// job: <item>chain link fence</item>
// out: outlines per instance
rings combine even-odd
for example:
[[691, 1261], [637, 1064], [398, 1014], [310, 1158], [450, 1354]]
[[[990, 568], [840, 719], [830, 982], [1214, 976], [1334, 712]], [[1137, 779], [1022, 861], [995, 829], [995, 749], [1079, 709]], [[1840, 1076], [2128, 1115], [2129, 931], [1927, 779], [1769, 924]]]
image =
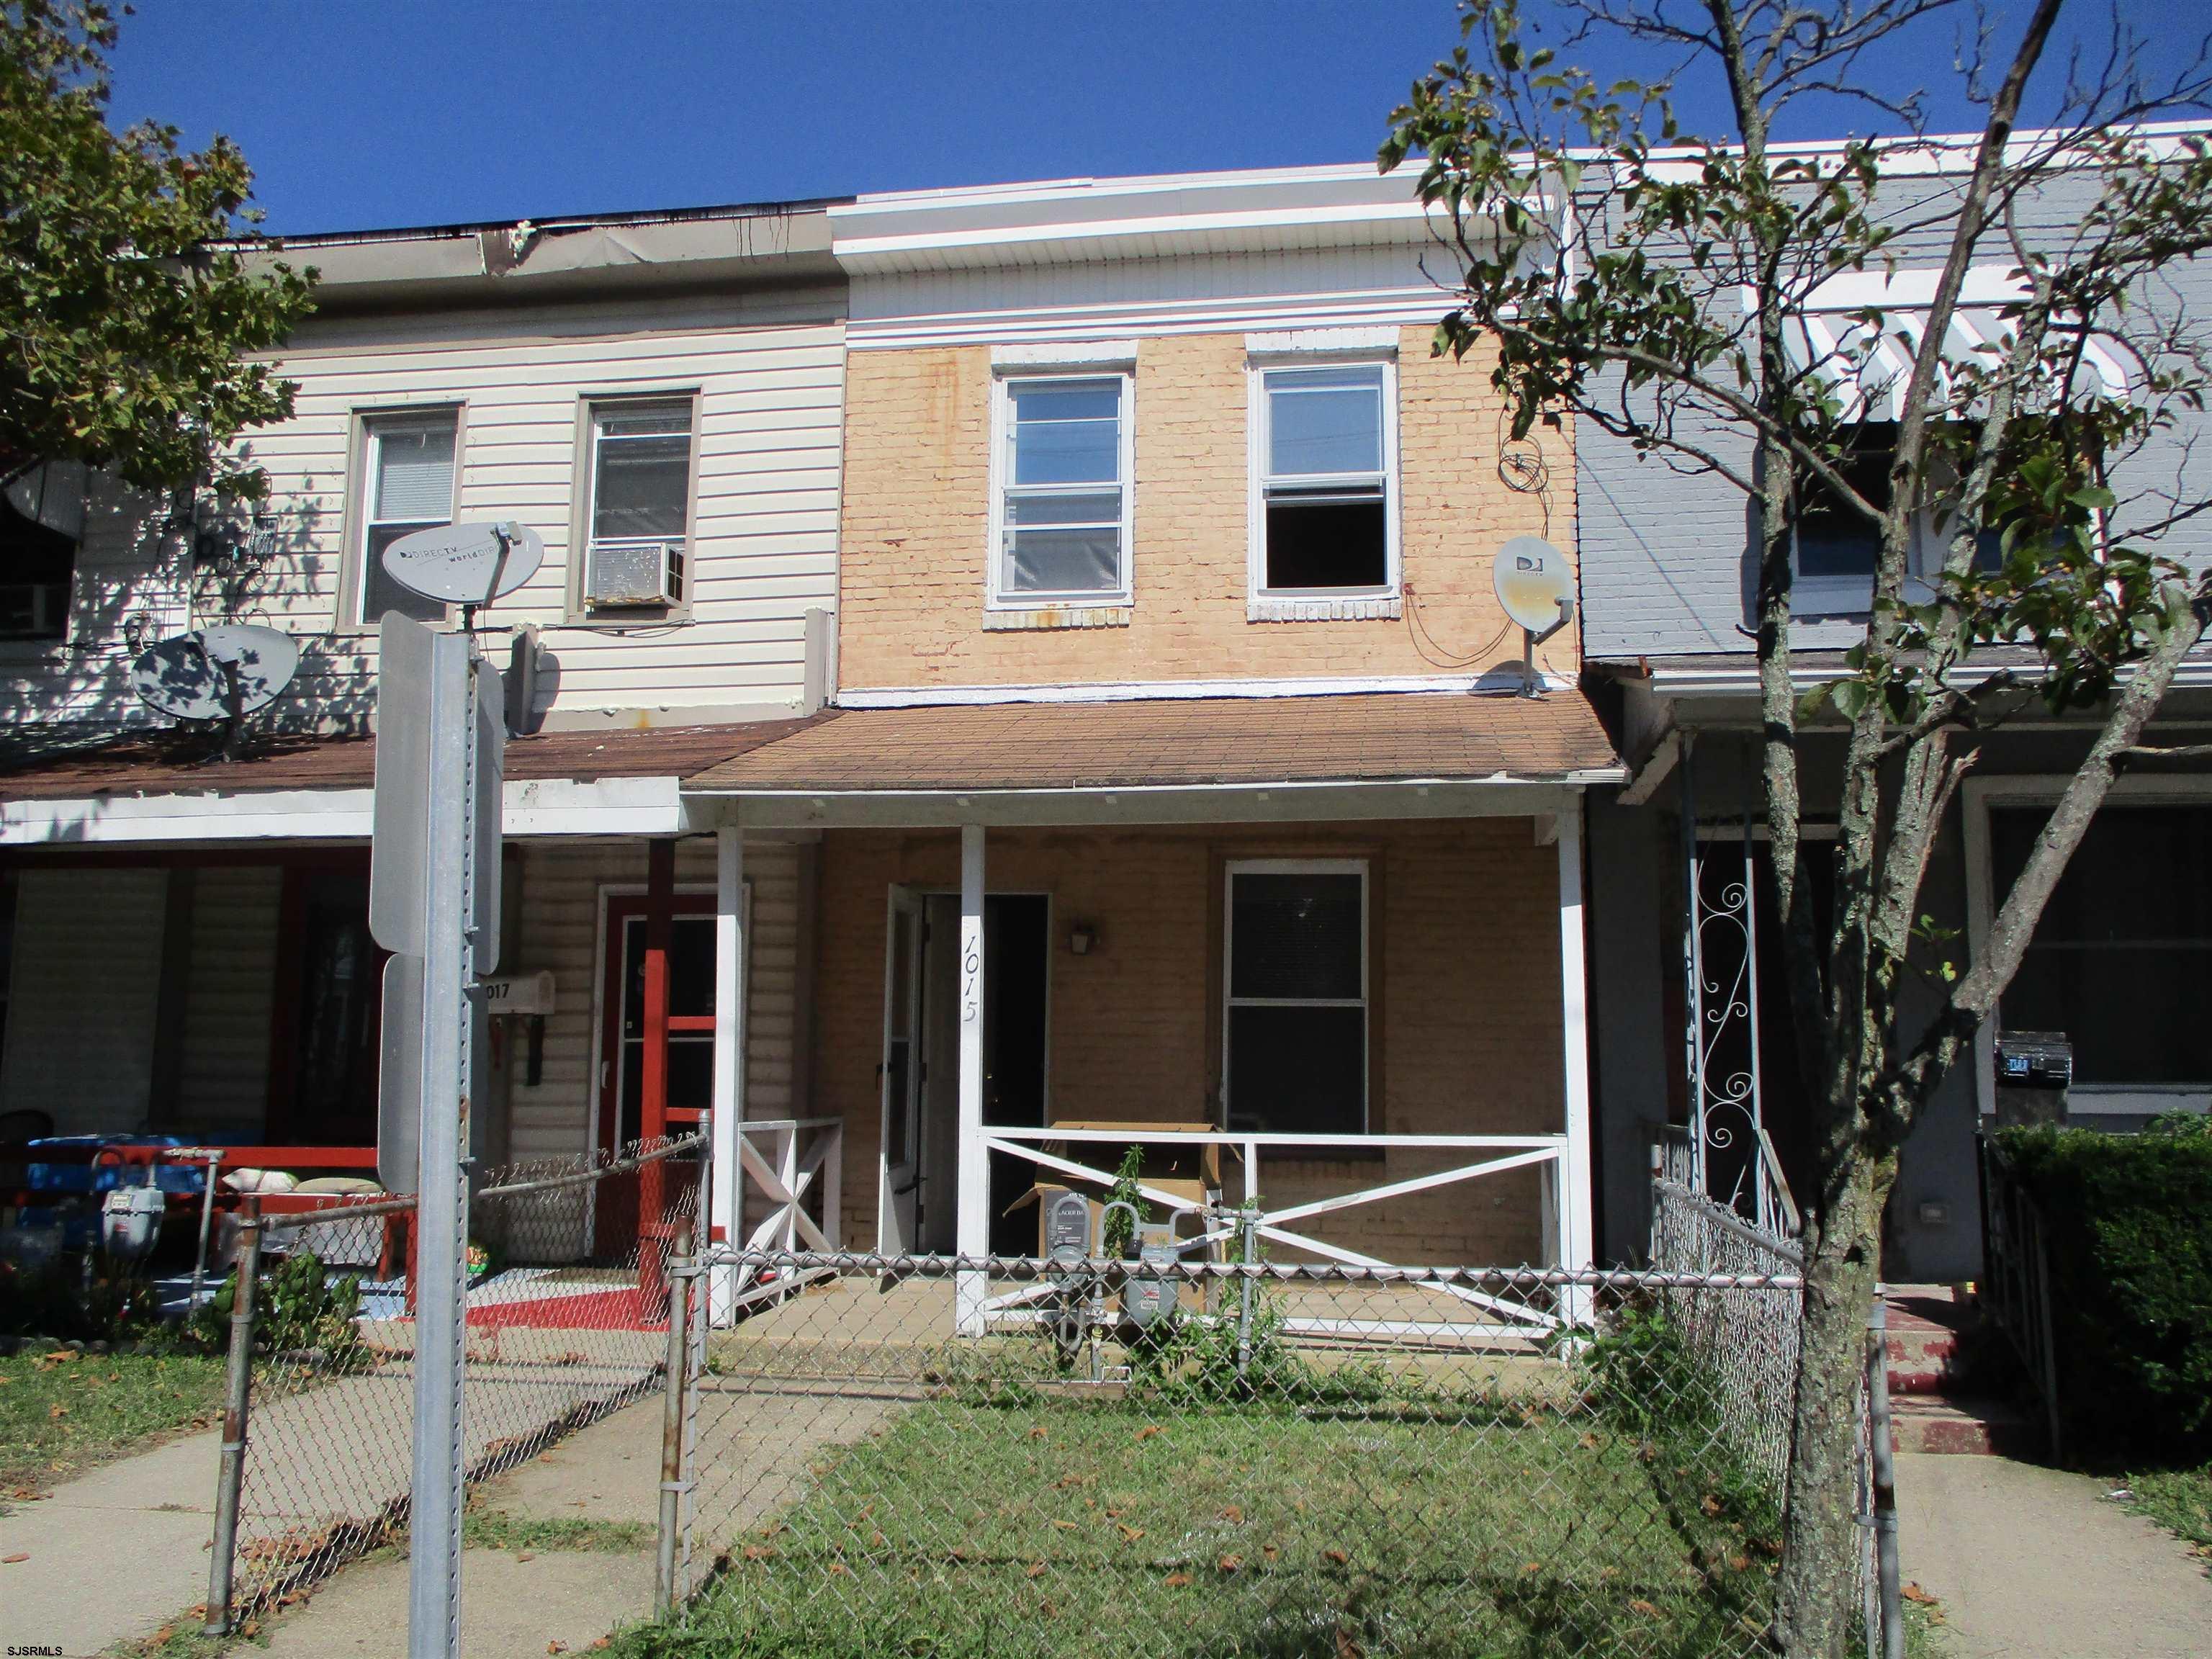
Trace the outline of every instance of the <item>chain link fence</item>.
[[621, 1652], [869, 1659], [871, 1656], [1318, 1655], [1730, 1656], [1760, 1651], [1780, 1548], [1778, 1489], [1735, 1437], [1751, 1371], [1706, 1364], [1687, 1334], [1721, 1297], [1746, 1310], [1795, 1301], [1791, 1274], [1627, 1273], [737, 1253], [703, 1255], [695, 1308], [738, 1309], [691, 1346], [668, 1565], [673, 1619], [617, 1638]]
[[[297, 1595], [353, 1558], [406, 1538], [415, 1410], [411, 1199], [390, 1199], [248, 1222], [237, 1255], [253, 1267], [252, 1297], [240, 1297], [241, 1266], [216, 1297], [215, 1316], [229, 1322], [233, 1375], [210, 1626]], [[473, 1484], [522, 1462], [556, 1439], [662, 1386], [666, 1362], [672, 1244], [697, 1212], [699, 1139], [641, 1142], [618, 1155], [542, 1160], [475, 1174], [469, 1214], [470, 1265], [462, 1409], [465, 1477]], [[229, 1595], [221, 1594], [222, 1563], [231, 1565]]]

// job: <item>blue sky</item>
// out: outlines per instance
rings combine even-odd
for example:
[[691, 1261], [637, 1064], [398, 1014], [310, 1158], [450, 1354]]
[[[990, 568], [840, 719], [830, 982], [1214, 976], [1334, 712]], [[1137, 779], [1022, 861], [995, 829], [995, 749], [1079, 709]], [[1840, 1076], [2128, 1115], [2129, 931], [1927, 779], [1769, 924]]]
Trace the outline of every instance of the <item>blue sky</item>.
[[[1024, 179], [1369, 160], [1412, 80], [1457, 39], [1452, 0], [135, 0], [115, 62], [117, 119], [158, 116], [197, 143], [219, 130], [240, 143], [255, 170], [268, 230], [292, 233], [810, 197]], [[1954, 23], [1944, 21], [1875, 67], [1891, 90], [1946, 89], [1930, 108], [1954, 125], [1972, 114], [1950, 90]], [[2201, 35], [2203, 0], [2121, 0], [2124, 9], [2164, 47]], [[1665, 64], [1611, 57], [1592, 66], [1608, 75], [1662, 72]], [[1684, 89], [1689, 115], [1711, 108], [1706, 87]], [[1864, 112], [1827, 122], [1869, 125]]]

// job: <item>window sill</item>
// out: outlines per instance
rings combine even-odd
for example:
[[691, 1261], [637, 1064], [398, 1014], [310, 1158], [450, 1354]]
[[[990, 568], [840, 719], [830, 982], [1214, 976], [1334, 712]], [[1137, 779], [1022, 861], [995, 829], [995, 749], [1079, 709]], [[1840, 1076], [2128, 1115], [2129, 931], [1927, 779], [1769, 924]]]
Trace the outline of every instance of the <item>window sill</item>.
[[1016, 609], [990, 609], [984, 611], [983, 624], [986, 631], [1023, 631], [1076, 629], [1127, 628], [1131, 623], [1133, 607], [1127, 603], [1101, 605], [1060, 605]]
[[689, 605], [662, 607], [626, 607], [571, 611], [558, 625], [569, 628], [614, 632], [659, 629], [686, 625], [695, 619]]
[[1403, 613], [1402, 599], [1394, 595], [1273, 597], [1263, 595], [1248, 599], [1247, 620], [1253, 623], [1400, 619]]

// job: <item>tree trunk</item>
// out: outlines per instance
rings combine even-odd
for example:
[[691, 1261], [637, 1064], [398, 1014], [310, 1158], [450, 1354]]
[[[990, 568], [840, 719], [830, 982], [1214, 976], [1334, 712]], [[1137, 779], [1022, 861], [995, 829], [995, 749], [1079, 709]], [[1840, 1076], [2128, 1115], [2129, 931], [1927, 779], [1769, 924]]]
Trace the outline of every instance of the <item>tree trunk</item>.
[[1773, 1632], [1775, 1645], [1791, 1659], [1846, 1659], [1856, 1629], [1851, 1559], [1859, 1545], [1856, 1524], [1858, 1402], [1868, 1313], [1878, 1279], [1881, 1217], [1894, 1174], [1893, 1161], [1853, 1155], [1816, 1230], [1808, 1229], [1803, 1328], [1784, 1539]]

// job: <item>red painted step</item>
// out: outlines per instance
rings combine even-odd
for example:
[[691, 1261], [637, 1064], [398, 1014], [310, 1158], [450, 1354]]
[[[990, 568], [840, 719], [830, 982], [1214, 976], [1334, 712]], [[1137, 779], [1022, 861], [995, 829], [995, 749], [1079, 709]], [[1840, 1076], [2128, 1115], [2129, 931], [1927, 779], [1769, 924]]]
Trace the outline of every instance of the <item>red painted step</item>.
[[1948, 1455], [1990, 1455], [2001, 1451], [2016, 1451], [2034, 1437], [2035, 1426], [2026, 1413], [2007, 1403], [1908, 1395], [1893, 1398], [1892, 1407], [1893, 1443], [1897, 1451]]

